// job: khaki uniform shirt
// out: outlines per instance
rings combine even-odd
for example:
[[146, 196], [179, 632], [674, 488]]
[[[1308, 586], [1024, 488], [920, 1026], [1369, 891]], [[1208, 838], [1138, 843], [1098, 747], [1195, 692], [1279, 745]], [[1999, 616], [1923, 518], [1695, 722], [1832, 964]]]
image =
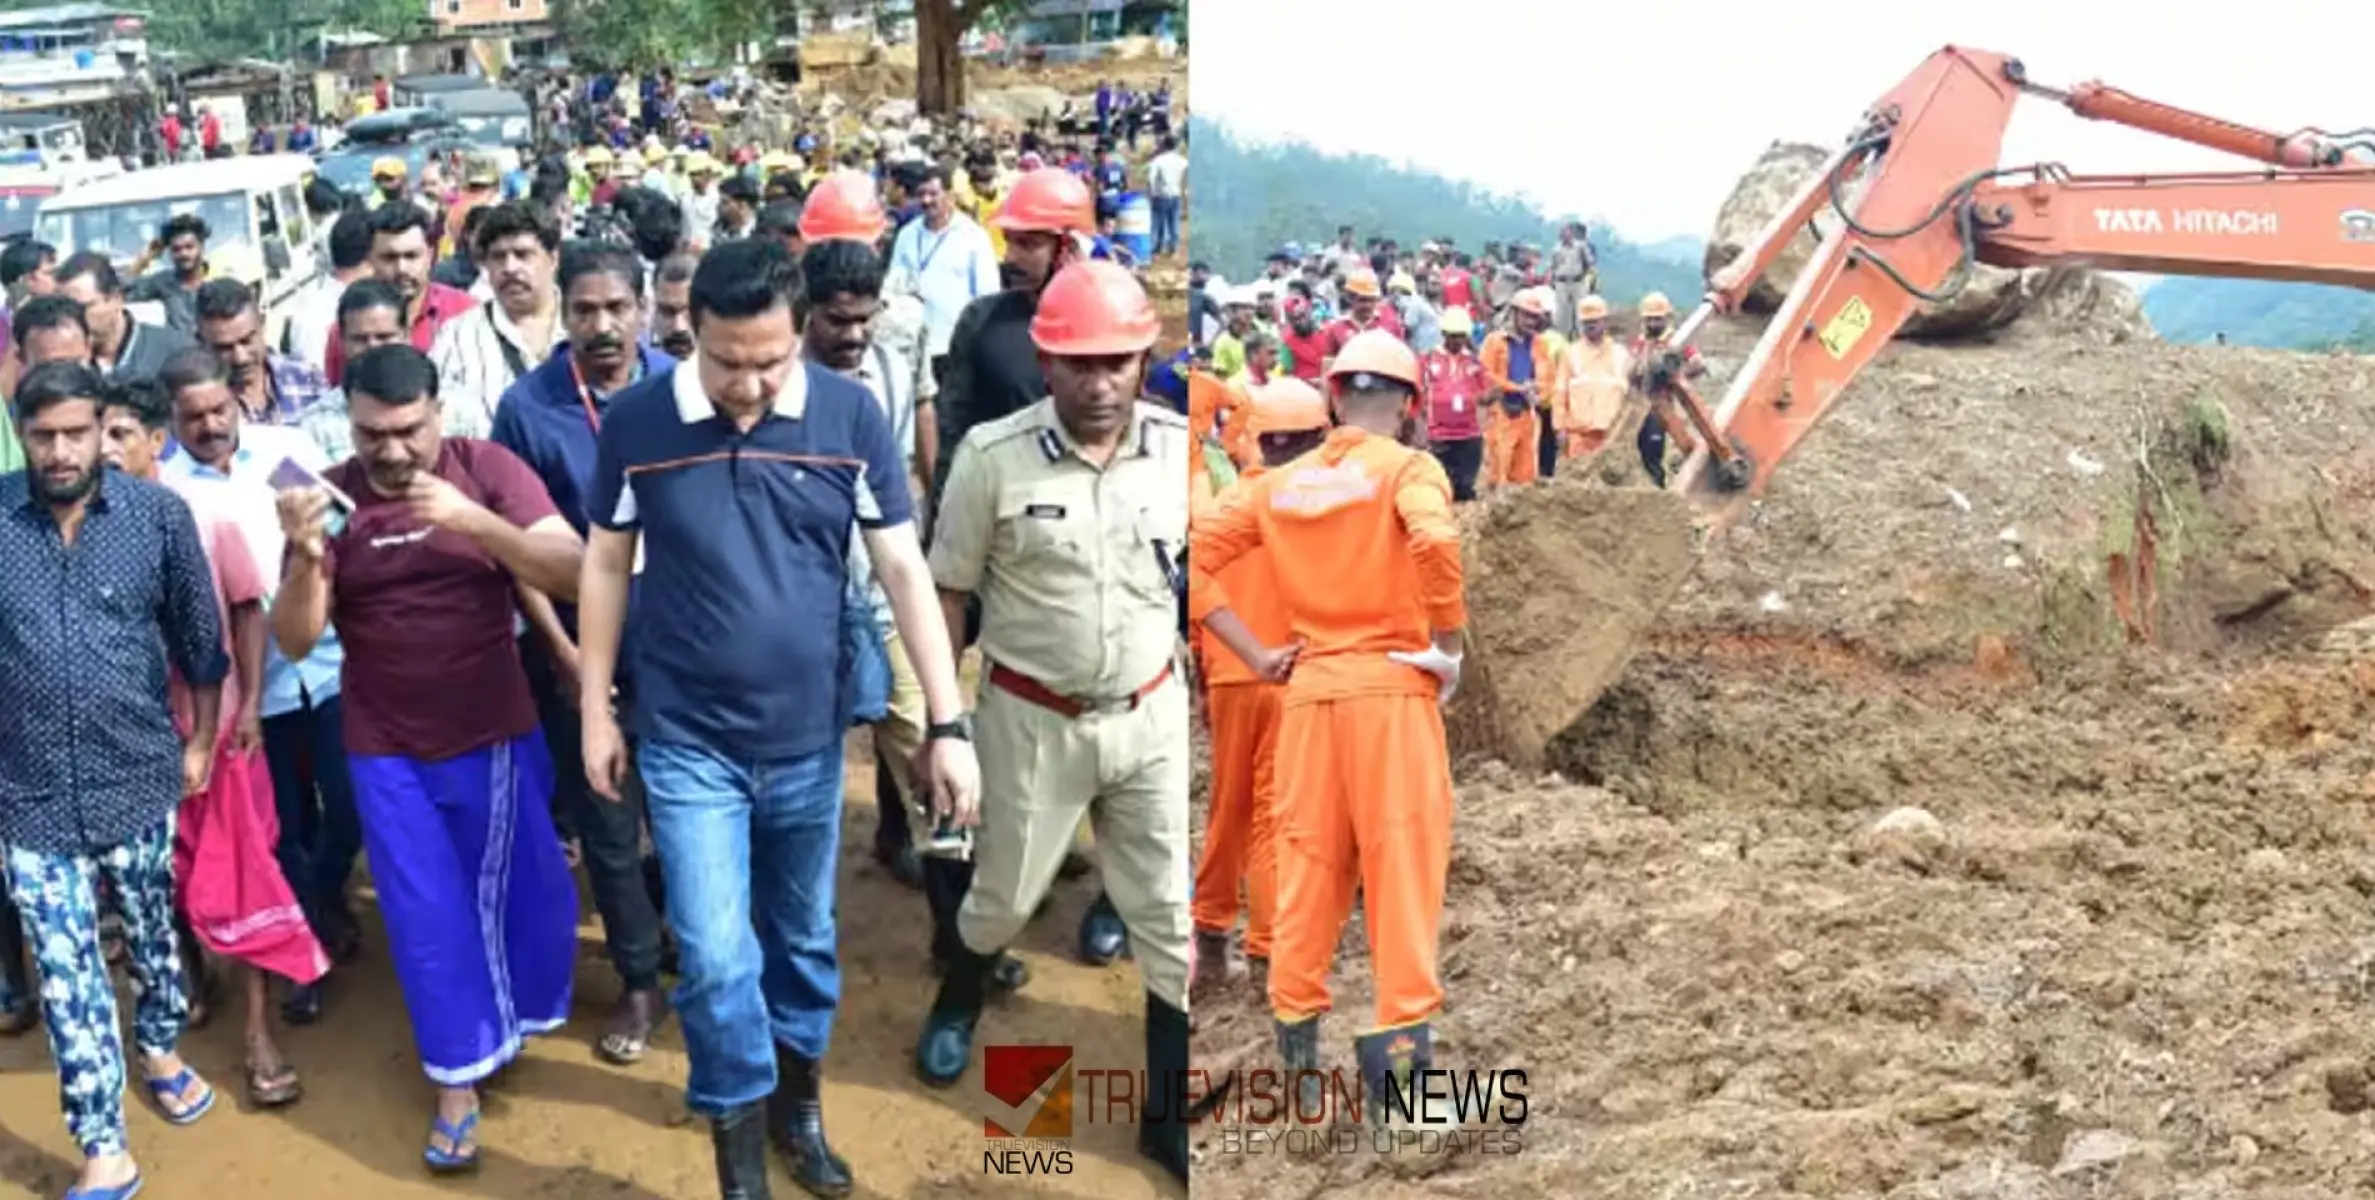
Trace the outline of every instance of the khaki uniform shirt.
[[1095, 700], [1123, 698], [1152, 682], [1172, 663], [1178, 642], [1178, 597], [1165, 563], [1178, 563], [1187, 535], [1186, 477], [1193, 449], [1185, 418], [1169, 409], [1141, 401], [1114, 459], [1102, 469], [1083, 457], [1046, 398], [1028, 408], [970, 431], [955, 452], [928, 559], [936, 583], [943, 590], [978, 594], [982, 607], [980, 645], [985, 657], [1067, 696]]

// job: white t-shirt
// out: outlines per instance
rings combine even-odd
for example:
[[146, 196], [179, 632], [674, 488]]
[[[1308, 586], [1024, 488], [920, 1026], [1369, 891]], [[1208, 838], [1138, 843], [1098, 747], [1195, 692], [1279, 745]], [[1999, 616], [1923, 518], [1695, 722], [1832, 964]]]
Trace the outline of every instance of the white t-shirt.
[[1175, 150], [1158, 155], [1148, 164], [1147, 175], [1149, 191], [1152, 196], [1160, 198], [1178, 198], [1183, 195], [1188, 163], [1185, 155]]

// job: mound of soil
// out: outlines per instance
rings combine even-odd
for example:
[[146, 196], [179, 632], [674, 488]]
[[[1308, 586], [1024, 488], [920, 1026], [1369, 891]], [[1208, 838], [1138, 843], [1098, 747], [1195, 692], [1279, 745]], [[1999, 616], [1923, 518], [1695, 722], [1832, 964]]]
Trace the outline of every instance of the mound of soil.
[[1470, 613], [1461, 691], [1445, 714], [1454, 758], [1481, 756], [1527, 765], [1540, 763], [1543, 750], [1616, 679], [1680, 587], [1695, 561], [1687, 504], [1680, 496], [1662, 491], [1605, 487], [1596, 480], [1559, 480], [1542, 487], [1500, 493], [1463, 513], [1463, 549]]

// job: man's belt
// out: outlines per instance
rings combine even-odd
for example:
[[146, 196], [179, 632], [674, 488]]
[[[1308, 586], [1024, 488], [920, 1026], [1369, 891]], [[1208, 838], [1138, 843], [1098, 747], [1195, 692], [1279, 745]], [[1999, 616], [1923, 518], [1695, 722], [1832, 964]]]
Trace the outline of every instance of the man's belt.
[[1122, 696], [1100, 698], [1065, 695], [1032, 678], [999, 664], [991, 664], [987, 678], [989, 683], [1019, 698], [1072, 720], [1088, 715], [1117, 715], [1133, 711], [1165, 684], [1172, 676], [1173, 668], [1169, 663], [1150, 681], [1132, 692]]

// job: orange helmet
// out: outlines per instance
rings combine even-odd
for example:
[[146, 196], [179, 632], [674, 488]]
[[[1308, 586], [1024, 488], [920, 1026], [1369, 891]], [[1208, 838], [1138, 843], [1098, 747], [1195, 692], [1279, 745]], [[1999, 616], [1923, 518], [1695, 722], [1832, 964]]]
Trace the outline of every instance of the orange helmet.
[[1015, 184], [993, 221], [1002, 230], [1058, 233], [1090, 230], [1096, 227], [1095, 202], [1086, 182], [1063, 168], [1043, 168], [1025, 173]]
[[1031, 327], [1032, 340], [1043, 353], [1058, 356], [1096, 357], [1142, 353], [1152, 348], [1160, 333], [1160, 321], [1145, 290], [1127, 269], [1107, 260], [1085, 260], [1062, 268], [1042, 291]]
[[1350, 296], [1365, 298], [1380, 298], [1382, 294], [1376, 274], [1371, 270], [1363, 268], [1347, 273], [1343, 291]]
[[1670, 298], [1659, 292], [1651, 292], [1643, 297], [1638, 307], [1639, 315], [1644, 318], [1661, 317], [1671, 317], [1675, 310]]
[[1610, 315], [1610, 309], [1605, 299], [1598, 295], [1586, 295], [1578, 304], [1578, 318], [1585, 321], [1605, 319]]
[[1331, 379], [1358, 374], [1369, 374], [1395, 380], [1415, 390], [1419, 385], [1419, 371], [1416, 356], [1402, 340], [1382, 329], [1370, 329], [1357, 334], [1347, 340], [1330, 365], [1329, 374]]
[[801, 211], [798, 228], [802, 241], [852, 240], [872, 244], [880, 239], [889, 225], [873, 178], [865, 173], [839, 169], [827, 175], [810, 192]]
[[1515, 308], [1535, 316], [1550, 316], [1550, 307], [1542, 294], [1542, 289], [1526, 288], [1517, 292], [1512, 299], [1512, 304]]
[[1330, 423], [1326, 401], [1312, 385], [1294, 376], [1281, 376], [1247, 390], [1251, 404], [1247, 417], [1247, 431], [1255, 435], [1299, 433], [1327, 429]]

